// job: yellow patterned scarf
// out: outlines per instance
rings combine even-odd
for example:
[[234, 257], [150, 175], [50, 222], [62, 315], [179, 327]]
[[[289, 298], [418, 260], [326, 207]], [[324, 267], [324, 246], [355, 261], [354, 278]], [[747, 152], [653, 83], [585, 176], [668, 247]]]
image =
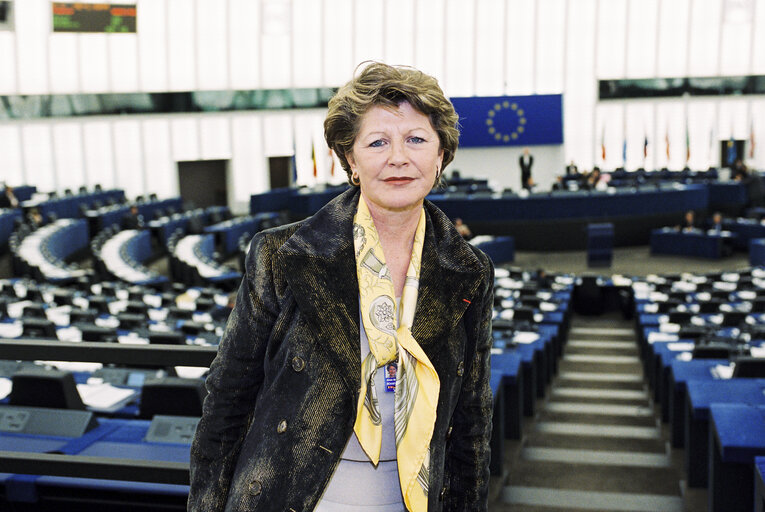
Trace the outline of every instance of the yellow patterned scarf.
[[429, 472], [429, 448], [434, 429], [440, 385], [439, 378], [432, 364], [411, 333], [418, 293], [421, 258], [425, 232], [425, 213], [422, 209], [415, 235], [411, 258], [398, 311], [396, 307], [394, 287], [373, 220], [364, 199], [361, 195], [354, 221], [353, 231], [362, 320], [369, 341], [370, 353], [361, 364], [361, 387], [354, 430], [361, 446], [375, 465], [379, 463], [382, 434], [382, 420], [374, 382], [377, 369], [399, 358], [399, 363], [395, 393], [395, 433], [399, 478], [403, 497], [408, 510], [412, 512], [427, 511]]

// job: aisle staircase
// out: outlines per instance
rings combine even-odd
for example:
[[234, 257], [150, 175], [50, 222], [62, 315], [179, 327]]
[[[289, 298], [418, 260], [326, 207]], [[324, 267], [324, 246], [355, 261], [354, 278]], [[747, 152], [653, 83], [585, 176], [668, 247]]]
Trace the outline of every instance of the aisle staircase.
[[505, 485], [490, 511], [534, 512], [573, 510], [675, 512], [684, 510], [681, 494], [682, 472], [671, 456], [669, 447], [644, 382], [634, 331], [631, 324], [617, 316], [595, 318], [575, 317], [559, 370], [534, 420], [526, 423], [523, 440], [510, 461]]

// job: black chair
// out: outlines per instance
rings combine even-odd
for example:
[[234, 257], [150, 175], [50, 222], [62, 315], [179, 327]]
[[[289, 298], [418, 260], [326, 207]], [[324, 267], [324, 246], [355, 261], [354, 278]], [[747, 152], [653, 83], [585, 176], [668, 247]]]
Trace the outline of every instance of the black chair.
[[745, 356], [736, 358], [734, 367], [733, 378], [765, 378], [765, 358], [761, 358]]
[[10, 396], [10, 405], [64, 409], [84, 410], [85, 407], [77, 390], [75, 381], [72, 373], [55, 370], [33, 369], [23, 369], [14, 374], [12, 378], [12, 388]]
[[168, 309], [168, 319], [179, 320], [191, 320], [195, 311], [182, 308], [175, 306], [169, 306]]
[[89, 298], [89, 303], [88, 307], [95, 310], [101, 314], [111, 314], [108, 306], [109, 301], [105, 297], [101, 296], [94, 296]]
[[93, 325], [82, 325], [77, 327], [81, 331], [82, 341], [107, 342], [116, 342], [118, 339], [117, 330], [114, 328], [104, 327]]
[[97, 310], [93, 309], [71, 309], [69, 316], [69, 320], [70, 324], [93, 324], [98, 314]]
[[597, 276], [588, 275], [582, 277], [581, 283], [576, 286], [573, 293], [572, 304], [574, 311], [582, 315], [600, 315], [605, 311], [606, 303], [604, 292], [599, 285]]
[[159, 344], [182, 345], [186, 345], [186, 337], [183, 333], [175, 331], [171, 331], [169, 332], [153, 332], [148, 335], [149, 343], [152, 344]]
[[660, 313], [665, 314], [675, 309], [682, 304], [679, 300], [673, 299], [669, 299], [665, 301], [657, 302], [657, 312]]
[[161, 379], [152, 379], [145, 382], [142, 389], [139, 416], [143, 418], [151, 418], [156, 414], [164, 415], [201, 417], [202, 411], [202, 404], [206, 394], [203, 379], [189, 379], [174, 377], [166, 377]]
[[116, 316], [120, 323], [119, 325], [120, 329], [129, 330], [136, 328], [141, 327], [147, 322], [146, 316], [141, 314], [127, 313], [121, 313]]
[[137, 314], [145, 316], [149, 308], [149, 306], [141, 300], [142, 301], [134, 300], [129, 300], [126, 305], [125, 312], [128, 313]]
[[753, 301], [752, 302], [752, 307], [751, 312], [756, 313], [765, 313], [765, 297], [758, 297]]
[[723, 319], [721, 325], [725, 327], [738, 327], [745, 322], [748, 315], [748, 313], [740, 311], [732, 311], [723, 313]]
[[205, 330], [205, 325], [204, 323], [189, 321], [184, 321], [180, 327], [180, 329], [184, 334], [189, 335], [195, 335]]
[[25, 318], [32, 318], [47, 319], [45, 311], [45, 307], [41, 304], [34, 303], [24, 306], [22, 310], [22, 316]]
[[524, 306], [514, 308], [513, 322], [517, 324], [519, 322], [534, 322], [534, 314], [535, 310], [532, 308]]
[[699, 313], [706, 314], [715, 314], [719, 312], [721, 306], [724, 302], [718, 299], [711, 299], [713, 300], [699, 302]]
[[710, 343], [708, 344], [697, 344], [694, 348], [692, 353], [693, 359], [729, 359], [733, 350], [730, 345], [719, 343]]
[[54, 323], [46, 319], [36, 318], [27, 318], [22, 320], [22, 324], [23, 328], [22, 335], [24, 337], [39, 339], [57, 339], [56, 331], [56, 327]]
[[686, 325], [690, 323], [692, 317], [692, 313], [687, 311], [671, 311], [668, 315], [668, 321], [673, 324]]

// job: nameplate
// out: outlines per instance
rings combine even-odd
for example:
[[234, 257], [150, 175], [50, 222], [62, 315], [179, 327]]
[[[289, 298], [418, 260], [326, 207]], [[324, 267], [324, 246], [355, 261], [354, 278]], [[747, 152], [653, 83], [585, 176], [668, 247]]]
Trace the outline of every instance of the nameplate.
[[77, 438], [97, 426], [97, 422], [92, 412], [60, 409], [28, 407], [2, 406], [0, 410], [0, 432], [33, 435], [55, 436]]
[[200, 418], [196, 417], [177, 416], [155, 415], [152, 420], [145, 439], [148, 442], [152, 442], [178, 444], [191, 444]]

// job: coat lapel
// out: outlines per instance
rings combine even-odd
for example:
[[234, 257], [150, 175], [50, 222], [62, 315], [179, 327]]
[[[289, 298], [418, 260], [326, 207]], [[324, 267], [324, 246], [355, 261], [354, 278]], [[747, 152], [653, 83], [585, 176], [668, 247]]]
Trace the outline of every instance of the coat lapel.
[[340, 195], [303, 224], [278, 251], [280, 262], [287, 270], [287, 280], [302, 316], [311, 326], [319, 342], [319, 348], [326, 351], [337, 366], [337, 372], [342, 378], [351, 392], [358, 393], [360, 380], [360, 362], [358, 290], [352, 234], [352, 224], [359, 192], [352, 189]]

